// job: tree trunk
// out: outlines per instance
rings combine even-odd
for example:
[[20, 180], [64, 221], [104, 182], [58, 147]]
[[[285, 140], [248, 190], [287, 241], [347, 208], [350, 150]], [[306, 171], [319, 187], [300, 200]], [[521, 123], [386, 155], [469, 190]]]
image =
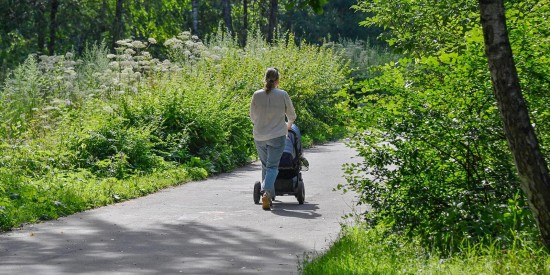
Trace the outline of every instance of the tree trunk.
[[526, 105], [523, 98], [508, 36], [505, 19], [503, 0], [479, 0], [480, 10], [485, 43], [485, 51], [488, 58], [490, 72], [498, 107], [503, 121], [505, 134], [512, 153], [521, 183], [521, 188], [525, 193], [530, 207], [537, 222], [544, 245], [550, 249], [550, 177], [547, 164], [540, 151], [539, 144], [530, 120]]
[[57, 15], [59, 4], [58, 0], [51, 0], [49, 1], [50, 7], [50, 23], [48, 49], [49, 55], [54, 55], [55, 53], [55, 44], [57, 28]]
[[116, 43], [121, 37], [122, 36], [123, 24], [122, 16], [123, 12], [123, 0], [116, 0], [115, 16], [113, 26], [112, 41], [111, 48], [114, 49], [116, 48]]
[[199, 34], [198, 29], [198, 0], [192, 0], [192, 33], [196, 35], [198, 35]]
[[36, 14], [35, 21], [36, 25], [37, 39], [37, 52], [40, 54], [44, 54], [44, 49], [46, 38], [46, 21], [44, 17], [46, 8], [45, 3], [41, 0], [39, 0], [35, 2]]
[[244, 47], [246, 46], [247, 40], [248, 22], [248, 2], [247, 0], [243, 0], [243, 26], [241, 38], [241, 46]]
[[99, 18], [97, 19], [98, 25], [98, 29], [97, 34], [95, 40], [99, 42], [100, 41], [102, 41], [103, 34], [108, 30], [108, 24], [106, 19], [107, 17], [107, 0], [103, 0], [101, 8], [99, 14]]
[[222, 0], [222, 11], [224, 19], [224, 22], [229, 33], [232, 34], [233, 34], [232, 20], [231, 11], [231, 5], [230, 0]]
[[269, 22], [268, 27], [268, 32], [267, 39], [268, 43], [272, 43], [274, 39], [274, 36], [276, 32], [277, 19], [278, 5], [278, 0], [270, 0]]

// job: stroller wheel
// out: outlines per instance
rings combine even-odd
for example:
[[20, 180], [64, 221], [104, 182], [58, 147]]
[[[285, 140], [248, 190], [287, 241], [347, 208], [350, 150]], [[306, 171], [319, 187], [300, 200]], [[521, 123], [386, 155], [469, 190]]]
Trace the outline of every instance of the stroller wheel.
[[255, 204], [259, 204], [261, 195], [261, 183], [258, 181], [256, 181], [254, 185], [253, 195], [253, 199]]
[[296, 197], [299, 203], [300, 204], [304, 204], [305, 198], [305, 188], [304, 184], [302, 180], [300, 180], [296, 189]]

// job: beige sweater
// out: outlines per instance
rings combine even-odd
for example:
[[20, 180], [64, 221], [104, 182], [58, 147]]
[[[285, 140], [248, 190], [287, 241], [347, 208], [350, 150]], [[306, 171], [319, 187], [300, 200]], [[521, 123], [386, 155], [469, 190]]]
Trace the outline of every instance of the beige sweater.
[[287, 135], [287, 125], [285, 121], [285, 116], [291, 124], [296, 118], [296, 114], [293, 105], [287, 92], [280, 89], [276, 88], [267, 93], [263, 90], [256, 91], [252, 97], [250, 109], [250, 117], [254, 126], [253, 127], [253, 135], [255, 140], [263, 141], [278, 137]]

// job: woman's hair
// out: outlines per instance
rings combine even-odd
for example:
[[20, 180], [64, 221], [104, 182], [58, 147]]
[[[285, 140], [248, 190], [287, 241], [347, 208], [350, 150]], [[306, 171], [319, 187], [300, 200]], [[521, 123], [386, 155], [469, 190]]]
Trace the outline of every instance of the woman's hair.
[[278, 79], [279, 81], [279, 73], [277, 69], [278, 68], [268, 68], [265, 74], [264, 87], [265, 92], [268, 93], [275, 87], [275, 83]]

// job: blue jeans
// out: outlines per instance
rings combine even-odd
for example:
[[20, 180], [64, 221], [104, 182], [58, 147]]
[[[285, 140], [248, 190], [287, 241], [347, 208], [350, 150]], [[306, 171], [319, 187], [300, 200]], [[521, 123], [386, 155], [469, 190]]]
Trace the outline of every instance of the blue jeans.
[[286, 136], [279, 137], [264, 141], [259, 141], [255, 140], [256, 147], [258, 155], [262, 164], [262, 181], [261, 190], [268, 193], [271, 199], [275, 197], [275, 188], [274, 184], [278, 174], [278, 170], [279, 162], [284, 150], [286, 138]]

